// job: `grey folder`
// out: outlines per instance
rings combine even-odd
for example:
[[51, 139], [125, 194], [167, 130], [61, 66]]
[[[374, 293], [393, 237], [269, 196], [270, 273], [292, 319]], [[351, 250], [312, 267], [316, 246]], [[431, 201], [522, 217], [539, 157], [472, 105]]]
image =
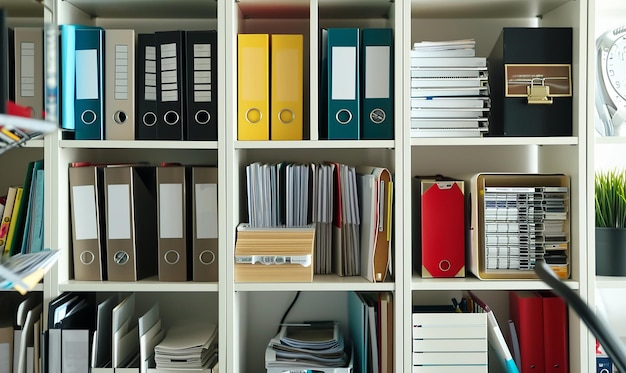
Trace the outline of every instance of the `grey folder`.
[[189, 257], [188, 253], [187, 212], [187, 200], [188, 196], [187, 189], [187, 169], [183, 166], [162, 166], [156, 168], [158, 229], [158, 277], [160, 281], [188, 281]]
[[192, 167], [192, 243], [192, 275], [193, 281], [204, 282], [218, 282], [218, 276], [218, 167], [198, 167]]
[[102, 168], [94, 165], [88, 165], [80, 167], [69, 167], [69, 174], [70, 196], [72, 229], [72, 255], [75, 280], [106, 280], [106, 263], [103, 259], [106, 254], [104, 238], [104, 212], [102, 186]]
[[107, 267], [109, 281], [136, 281], [157, 274], [157, 233], [155, 181], [155, 168], [150, 166], [114, 166], [104, 168], [104, 174], [106, 225]]
[[135, 140], [135, 31], [131, 29], [109, 29], [105, 33], [105, 140]]
[[44, 107], [44, 59], [43, 36], [43, 28], [39, 27], [15, 27], [14, 32], [15, 79], [15, 102], [20, 105], [30, 107], [34, 118], [43, 119]]

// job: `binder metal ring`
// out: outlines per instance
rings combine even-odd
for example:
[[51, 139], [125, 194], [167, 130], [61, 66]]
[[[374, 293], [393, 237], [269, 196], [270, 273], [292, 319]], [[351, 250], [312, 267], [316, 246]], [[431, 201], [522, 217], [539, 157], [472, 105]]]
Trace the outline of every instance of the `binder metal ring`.
[[113, 118], [114, 122], [118, 124], [122, 124], [125, 123], [128, 118], [127, 114], [123, 111], [121, 110], [119, 110], [114, 113]]
[[173, 250], [168, 250], [164, 255], [164, 259], [167, 264], [173, 265], [179, 262], [180, 258], [180, 254], [177, 251]]
[[85, 265], [89, 265], [93, 263], [95, 259], [95, 255], [90, 251], [85, 251], [81, 253], [79, 257], [80, 262]]
[[[295, 113], [290, 109], [282, 109], [278, 114], [278, 119], [281, 123], [286, 124], [292, 123], [295, 118]], [[288, 114], [289, 116], [289, 120], [287, 120], [283, 119], [283, 114]]]
[[155, 126], [157, 117], [154, 112], [147, 112], [143, 115], [142, 120], [143, 124], [149, 127]]
[[175, 111], [171, 110], [169, 111], [168, 111], [164, 114], [163, 118], [166, 124], [170, 125], [174, 125], [178, 123], [180, 119], [180, 115]]
[[[352, 114], [349, 110], [345, 109], [341, 109], [335, 115], [337, 122], [344, 125], [350, 123], [352, 119]], [[344, 116], [347, 112], [347, 119], [343, 119], [339, 118], [344, 114]]]
[[[198, 258], [200, 262], [201, 263], [205, 265], [209, 265], [215, 262], [216, 258], [216, 255], [210, 250], [204, 250], [199, 254]], [[209, 261], [204, 258], [205, 256], [209, 258]]]
[[194, 118], [197, 124], [203, 125], [207, 124], [211, 120], [211, 116], [209, 112], [206, 110], [200, 110], [195, 113], [195, 114]]
[[96, 113], [92, 110], [86, 110], [81, 113], [81, 120], [84, 124], [88, 125], [92, 124], [96, 121], [97, 117]]
[[441, 260], [439, 263], [439, 269], [444, 272], [446, 272], [450, 270], [452, 266], [451, 267], [451, 263], [447, 260]]
[[114, 263], [118, 264], [119, 265], [123, 265], [129, 262], [130, 257], [128, 253], [122, 250], [120, 250], [115, 253], [113, 257]]
[[380, 124], [384, 122], [386, 118], [386, 114], [384, 110], [380, 108], [376, 108], [371, 111], [369, 116], [371, 121], [375, 124]]
[[[251, 108], [246, 111], [245, 116], [246, 119], [249, 123], [254, 124], [258, 123], [262, 118], [262, 112], [257, 108]], [[254, 113], [257, 114], [258, 114], [258, 118], [250, 118], [250, 115]]]

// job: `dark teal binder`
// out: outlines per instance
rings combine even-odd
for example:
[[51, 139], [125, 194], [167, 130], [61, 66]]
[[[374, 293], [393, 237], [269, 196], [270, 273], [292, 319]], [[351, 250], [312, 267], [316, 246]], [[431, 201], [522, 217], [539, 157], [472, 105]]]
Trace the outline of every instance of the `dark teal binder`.
[[359, 28], [328, 28], [327, 33], [327, 71], [328, 79], [327, 83], [328, 93], [328, 139], [337, 140], [358, 140], [360, 136], [360, 94], [359, 85], [360, 81], [359, 54]]
[[390, 140], [394, 138], [394, 65], [393, 30], [389, 28], [361, 29], [361, 138], [369, 140]]
[[[99, 27], [80, 28], [75, 31], [76, 41], [74, 54], [75, 62], [75, 74], [73, 83], [75, 84], [75, 101], [74, 106], [75, 140], [104, 140], [104, 122], [103, 118], [104, 112], [104, 81], [103, 62], [104, 30]], [[71, 83], [72, 77], [68, 79]]]

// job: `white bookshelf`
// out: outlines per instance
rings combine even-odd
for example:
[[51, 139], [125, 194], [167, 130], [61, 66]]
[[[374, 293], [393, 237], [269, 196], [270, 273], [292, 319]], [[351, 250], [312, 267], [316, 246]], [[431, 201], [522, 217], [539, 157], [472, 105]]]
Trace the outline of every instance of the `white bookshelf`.
[[[439, 173], [468, 180], [476, 172], [544, 172], [569, 174], [571, 181], [571, 277], [566, 283], [586, 299], [593, 295], [593, 286], [612, 283], [595, 277], [588, 268], [593, 252], [588, 215], [590, 178], [588, 150], [590, 139], [588, 107], [594, 108], [587, 93], [588, 53], [588, 10], [595, 0], [311, 0], [153, 0], [148, 3], [144, 0], [49, 0], [56, 24], [81, 23], [113, 28], [133, 28], [139, 32], [180, 29], [218, 29], [219, 140], [206, 142], [162, 141], [76, 141], [63, 139], [60, 133], [13, 153], [26, 152], [31, 159], [41, 154], [46, 160], [46, 245], [63, 250], [59, 264], [47, 275], [41, 288], [47, 301], [64, 291], [137, 292], [145, 305], [155, 300], [168, 305], [163, 317], [177, 317], [182, 310], [218, 321], [220, 370], [227, 372], [264, 371], [263, 353], [269, 338], [275, 334], [278, 322], [298, 290], [302, 292], [287, 320], [331, 318], [339, 320], [347, 329], [347, 291], [390, 291], [395, 294], [394, 361], [397, 373], [411, 371], [411, 305], [461, 294], [464, 290], [478, 291], [493, 307], [502, 326], [508, 318], [508, 290], [544, 290], [548, 287], [538, 280], [480, 281], [470, 274], [461, 279], [424, 279], [414, 274], [412, 265], [411, 178], [416, 175]], [[236, 226], [246, 218], [245, 165], [254, 161], [271, 162], [282, 160], [304, 162], [336, 161], [354, 165], [365, 164], [388, 167], [394, 174], [394, 255], [394, 281], [372, 284], [359, 277], [315, 276], [313, 283], [235, 283], [233, 273]], [[103, 162], [140, 161], [214, 164], [219, 167], [220, 274], [218, 283], [163, 283], [150, 279], [137, 282], [82, 282], [71, 279], [69, 210], [67, 170], [69, 163], [83, 160]], [[574, 85], [573, 137], [412, 139], [409, 130], [409, 51], [413, 41], [476, 38], [478, 55], [488, 56], [502, 26], [568, 26], [574, 29], [573, 81]], [[325, 141], [318, 138], [318, 128], [324, 121], [319, 117], [318, 30], [322, 27], [390, 27], [394, 30], [395, 140], [377, 141]], [[237, 100], [236, 36], [238, 32], [297, 33], [305, 34], [305, 141], [238, 141], [236, 124]], [[570, 372], [595, 371], [593, 340], [579, 320], [570, 312]], [[31, 4], [22, 11], [23, 0], [0, 0], [22, 21], [43, 16]]]

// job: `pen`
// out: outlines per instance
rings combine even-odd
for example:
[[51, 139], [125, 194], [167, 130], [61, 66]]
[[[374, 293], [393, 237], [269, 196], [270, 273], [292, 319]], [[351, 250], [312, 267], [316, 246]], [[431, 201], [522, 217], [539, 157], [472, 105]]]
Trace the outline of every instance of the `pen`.
[[452, 301], [455, 312], [460, 313], [462, 312], [459, 306], [459, 304], [455, 298], [453, 296]]

